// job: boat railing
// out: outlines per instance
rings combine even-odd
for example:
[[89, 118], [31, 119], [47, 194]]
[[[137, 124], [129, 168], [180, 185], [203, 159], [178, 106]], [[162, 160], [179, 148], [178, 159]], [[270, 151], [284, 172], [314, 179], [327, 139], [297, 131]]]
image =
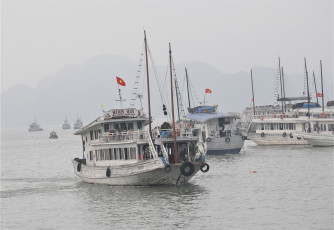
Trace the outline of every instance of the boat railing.
[[152, 140], [152, 139], [149, 133], [148, 132], [148, 136], [147, 138], [149, 145], [149, 150], [151, 154], [154, 158], [158, 158], [158, 153], [157, 153], [153, 143]]
[[107, 142], [111, 142], [130, 141], [134, 141], [145, 140], [148, 138], [148, 134], [147, 131], [128, 131], [126, 132], [110, 133], [110, 132], [102, 134], [99, 138], [99, 142], [105, 143]]
[[[191, 137], [193, 136], [192, 129], [188, 128], [181, 128], [176, 130], [176, 136], [179, 137]], [[173, 133], [173, 129], [162, 129], [160, 130], [154, 134], [155, 136], [160, 135], [161, 138], [172, 138], [174, 137]]]

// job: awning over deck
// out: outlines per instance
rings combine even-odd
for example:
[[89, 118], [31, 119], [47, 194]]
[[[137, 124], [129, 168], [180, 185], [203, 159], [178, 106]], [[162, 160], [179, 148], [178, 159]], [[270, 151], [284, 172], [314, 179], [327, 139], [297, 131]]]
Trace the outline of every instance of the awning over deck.
[[240, 118], [239, 116], [235, 114], [231, 114], [225, 113], [215, 112], [217, 113], [191, 113], [187, 115], [187, 117], [188, 119], [197, 121], [201, 122], [205, 122], [209, 120], [218, 118], [222, 118], [226, 117], [226, 118], [230, 117], [235, 118]]

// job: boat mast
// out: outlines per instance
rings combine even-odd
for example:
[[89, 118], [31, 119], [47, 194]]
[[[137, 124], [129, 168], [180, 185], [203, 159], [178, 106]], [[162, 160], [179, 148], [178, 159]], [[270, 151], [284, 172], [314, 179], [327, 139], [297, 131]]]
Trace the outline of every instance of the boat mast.
[[169, 50], [170, 68], [170, 74], [171, 92], [171, 98], [172, 114], [172, 118], [173, 126], [172, 124], [173, 129], [174, 145], [174, 157], [175, 163], [179, 162], [179, 158], [177, 146], [176, 139], [175, 121], [174, 116], [174, 112], [173, 95], [173, 87], [172, 70], [172, 60], [171, 45], [169, 42]]
[[308, 73], [306, 63], [306, 59], [304, 56], [305, 68], [306, 74], [307, 86], [307, 90], [308, 104], [308, 119], [310, 119], [310, 101], [309, 88], [308, 77]]
[[255, 106], [254, 93], [253, 84], [252, 69], [251, 70], [251, 77], [252, 91], [252, 95], [253, 109], [253, 113], [255, 117]]
[[317, 90], [315, 77], [314, 70], [313, 71], [313, 75], [315, 90], [315, 95], [317, 100], [317, 104], [319, 104], [318, 98], [317, 95]]
[[189, 110], [191, 107], [190, 102], [189, 87], [189, 81], [187, 72], [187, 68], [185, 68], [186, 78], [187, 84], [187, 88], [188, 98]]
[[149, 77], [148, 60], [147, 49], [147, 45], [146, 32], [144, 29], [144, 36], [145, 48], [146, 64], [147, 81], [148, 100], [149, 119], [149, 133], [152, 138], [151, 120], [151, 115], [150, 98], [150, 92]]
[[324, 113], [324, 99], [323, 86], [323, 82], [322, 67], [322, 62], [320, 59], [320, 63], [321, 75], [321, 80], [322, 94], [322, 110]]
[[[282, 80], [282, 76], [280, 64], [280, 56], [279, 59], [279, 68], [280, 82], [281, 94], [281, 98], [284, 98], [283, 93]], [[283, 99], [281, 103], [282, 109], [282, 113], [284, 113]]]

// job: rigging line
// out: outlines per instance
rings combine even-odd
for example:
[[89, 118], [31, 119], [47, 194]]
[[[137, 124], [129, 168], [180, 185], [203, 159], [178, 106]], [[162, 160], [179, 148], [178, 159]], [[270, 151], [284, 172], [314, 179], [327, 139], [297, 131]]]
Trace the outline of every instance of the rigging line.
[[135, 102], [137, 93], [138, 91], [138, 87], [139, 83], [140, 75], [142, 68], [143, 57], [144, 47], [145, 43], [143, 42], [142, 48], [140, 56], [140, 60], [138, 62], [138, 66], [136, 74], [136, 77], [132, 93], [130, 103], [130, 107], [134, 107]]
[[178, 82], [176, 74], [174, 62], [173, 57], [172, 59], [172, 64], [174, 73], [174, 77], [176, 85], [175, 87], [176, 89], [177, 95], [176, 95], [179, 99], [179, 106], [181, 111], [181, 115], [184, 119], [186, 117], [185, 114], [185, 112], [183, 104], [183, 99], [181, 94], [180, 89], [178, 85]]
[[[191, 79], [190, 77], [189, 80], [189, 81], [192, 94], [193, 95], [194, 95], [196, 100], [195, 102], [193, 97], [192, 100], [193, 98], [193, 102], [194, 108], [195, 106], [200, 104], [200, 100], [197, 93], [196, 88], [195, 88]], [[195, 103], [196, 101], [196, 105]]]
[[[166, 102], [166, 106], [168, 117], [167, 115], [167, 119], [170, 123], [172, 119], [171, 116], [171, 104], [170, 100], [167, 99]], [[171, 87], [167, 84], [169, 84], [168, 79], [169, 81], [169, 60], [167, 61], [166, 70], [164, 86], [166, 86], [168, 89], [168, 86]], [[166, 94], [166, 98], [170, 98], [169, 94], [169, 90], [165, 90]]]
[[164, 104], [165, 100], [165, 99], [162, 93], [161, 85], [159, 77], [159, 74], [156, 68], [153, 58], [152, 54], [148, 45], [148, 50], [150, 58], [153, 68], [153, 69], [157, 83], [161, 99]]

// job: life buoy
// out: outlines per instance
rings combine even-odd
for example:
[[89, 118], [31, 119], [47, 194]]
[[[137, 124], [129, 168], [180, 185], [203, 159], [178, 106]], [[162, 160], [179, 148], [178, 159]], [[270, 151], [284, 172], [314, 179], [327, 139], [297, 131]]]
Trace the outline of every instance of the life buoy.
[[181, 165], [180, 170], [182, 175], [186, 176], [190, 176], [194, 173], [194, 169], [195, 169], [193, 164], [190, 162], [185, 162]]
[[241, 140], [247, 140], [247, 137], [245, 136], [240, 137], [243, 139]]
[[106, 171], [106, 176], [109, 177], [110, 177], [111, 173], [110, 167], [108, 167]]
[[264, 116], [262, 114], [260, 117], [260, 120], [264, 120]]
[[286, 136], [286, 132], [285, 131], [282, 135], [284, 138]]
[[209, 171], [209, 165], [206, 163], [205, 163], [200, 166], [200, 170], [204, 173], [205, 173]]
[[326, 113], [324, 112], [323, 112], [320, 114], [321, 118], [325, 118], [326, 117]]
[[209, 136], [206, 140], [207, 142], [211, 142], [211, 138]]
[[280, 119], [283, 119], [284, 115], [282, 114], [280, 114]]
[[291, 132], [290, 134], [290, 138], [293, 138], [293, 133]]
[[225, 140], [225, 142], [229, 143], [230, 142], [230, 138], [228, 137], [226, 137]]
[[265, 133], [263, 131], [261, 134], [261, 137], [264, 137], [265, 135]]
[[165, 164], [164, 171], [167, 173], [171, 172], [172, 169], [170, 165], [168, 163], [166, 166]]
[[77, 166], [77, 172], [80, 172], [81, 170], [81, 162], [79, 162]]

